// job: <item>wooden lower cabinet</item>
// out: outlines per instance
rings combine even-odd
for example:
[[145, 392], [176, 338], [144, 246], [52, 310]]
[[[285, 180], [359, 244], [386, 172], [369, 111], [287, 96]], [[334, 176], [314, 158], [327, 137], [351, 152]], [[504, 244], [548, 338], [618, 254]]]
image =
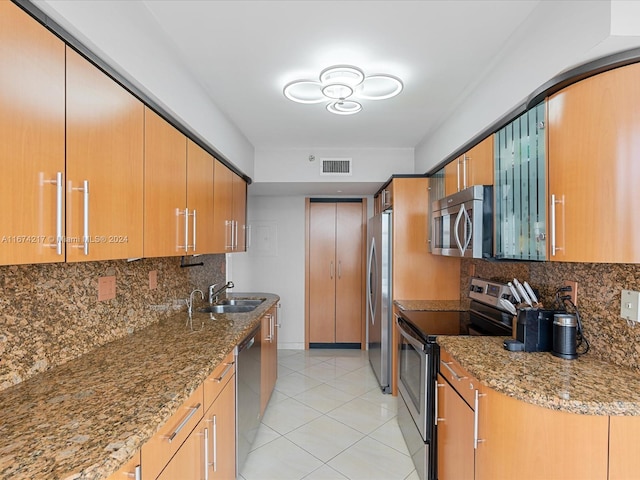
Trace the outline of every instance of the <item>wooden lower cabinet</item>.
[[474, 446], [474, 411], [442, 376], [438, 375], [437, 447], [438, 480], [473, 480], [475, 455]]
[[204, 435], [207, 439], [206, 443], [207, 449], [205, 455], [209, 475], [209, 479], [231, 480], [236, 478], [236, 423], [235, 416], [236, 400], [235, 373], [207, 412], [204, 419], [205, 427]]
[[610, 416], [609, 435], [609, 475], [608, 480], [627, 480], [640, 478], [640, 458], [637, 443], [640, 436], [640, 417], [636, 416]]
[[[637, 438], [640, 427], [640, 420], [636, 417], [611, 417], [611, 444], [609, 444], [609, 417], [576, 414], [544, 408], [509, 397], [490, 388], [482, 386], [458, 365], [445, 350], [441, 350], [441, 356], [458, 374], [456, 378], [441, 362], [438, 380], [438, 416], [437, 435], [439, 480], [454, 479], [497, 480], [607, 480], [637, 478], [638, 465], [637, 456], [631, 453], [635, 443], [629, 439]], [[474, 440], [475, 422], [474, 415], [477, 415], [477, 445]], [[627, 451], [620, 445], [629, 445]], [[475, 403], [475, 391], [479, 394]], [[474, 394], [468, 395], [467, 390]]]
[[277, 378], [277, 330], [278, 326], [277, 319], [277, 306], [274, 305], [263, 317], [262, 321], [261, 366], [261, 415], [263, 415], [275, 386]]

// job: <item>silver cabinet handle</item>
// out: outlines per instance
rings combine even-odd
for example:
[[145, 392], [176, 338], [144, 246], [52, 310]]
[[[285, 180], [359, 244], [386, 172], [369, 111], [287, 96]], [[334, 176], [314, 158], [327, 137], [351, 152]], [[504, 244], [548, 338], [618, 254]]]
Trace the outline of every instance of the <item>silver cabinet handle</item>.
[[197, 412], [201, 405], [201, 403], [199, 403], [193, 407], [188, 408], [192, 411], [190, 411], [183, 420], [174, 431], [168, 438], [170, 444], [174, 439], [184, 427], [195, 413]]
[[552, 193], [551, 198], [550, 212], [551, 244], [551, 255], [555, 256], [557, 250], [562, 250], [562, 248], [557, 246], [556, 239], [556, 204], [564, 204], [564, 198], [561, 200], [556, 200], [556, 195]]
[[227, 367], [226, 368], [222, 373], [220, 377], [215, 377], [211, 379], [213, 381], [217, 383], [220, 383], [229, 372], [234, 366], [235, 362], [229, 362], [231, 363], [226, 363]]
[[330, 263], [330, 278], [333, 279], [334, 277], [334, 263], [332, 260]]
[[225, 220], [225, 249], [231, 249], [232, 247], [233, 240], [232, 236], [233, 234], [232, 221], [230, 220]]
[[434, 423], [437, 427], [439, 421], [443, 421], [444, 419], [445, 418], [439, 417], [438, 416], [439, 412], [438, 395], [438, 388], [443, 388], [444, 384], [439, 384], [436, 378], [435, 383], [435, 387], [436, 387], [434, 391], [435, 392], [434, 403]]
[[239, 223], [236, 221], [234, 221], [235, 227], [235, 244], [234, 249], [238, 249], [239, 245], [239, 241], [238, 228]]
[[178, 245], [177, 248], [179, 250], [184, 249], [186, 254], [188, 253], [189, 245], [189, 209], [185, 207], [184, 213], [181, 209], [176, 209], [176, 216], [184, 215], [185, 219], [184, 226], [184, 245]]
[[195, 253], [196, 249], [196, 240], [197, 236], [196, 232], [197, 224], [196, 213], [196, 209], [194, 209], [192, 213], [193, 219], [193, 240], [192, 249]]
[[247, 250], [251, 247], [252, 235], [252, 230], [251, 225], [246, 225], [242, 228], [244, 228], [246, 241], [246, 246]]
[[274, 315], [270, 314], [270, 332], [271, 340], [270, 340], [272, 343], [275, 337], [275, 319]]
[[468, 185], [467, 184], [467, 159], [468, 161], [466, 154], [463, 156], [462, 163], [463, 161], [463, 189], [466, 189]]
[[451, 367], [452, 362], [446, 362], [442, 360], [441, 359], [441, 364], [445, 366], [450, 373], [454, 376], [455, 380], [460, 381], [468, 378], [469, 377], [457, 375], [459, 374], [458, 373], [454, 371]]
[[338, 277], [340, 280], [341, 276], [341, 261], [338, 261]]
[[125, 477], [126, 476], [130, 478], [134, 478], [134, 480], [140, 480], [142, 479], [141, 472], [141, 465], [137, 465], [134, 470], [134, 472], [131, 472], [125, 473]]
[[477, 449], [479, 443], [486, 441], [477, 437], [479, 437], [479, 398], [487, 395], [486, 394], [482, 394], [477, 390], [475, 390], [474, 405], [474, 449]]
[[204, 480], [209, 480], [209, 439], [208, 428], [204, 428], [204, 472], [205, 472], [204, 476]]
[[215, 414], [213, 417], [213, 460], [212, 464], [214, 473], [215, 472], [217, 472], [217, 421], [217, 417]]
[[460, 159], [458, 159], [457, 162], [457, 189], [458, 193], [461, 189], [460, 188]]
[[84, 179], [82, 187], [75, 187], [71, 190], [83, 192], [83, 245], [83, 251], [84, 255], [89, 255], [89, 245], [90, 241], [89, 232], [89, 181]]
[[272, 342], [273, 338], [273, 315], [269, 314], [266, 314], [266, 315], [269, 319], [269, 333], [265, 339], [265, 341]]
[[42, 183], [50, 183], [56, 185], [56, 236], [55, 243], [51, 244], [51, 248], [56, 248], [57, 255], [62, 255], [63, 237], [62, 229], [63, 211], [63, 190], [64, 186], [63, 181], [63, 176], [62, 172], [56, 172], [56, 180], [47, 180]]

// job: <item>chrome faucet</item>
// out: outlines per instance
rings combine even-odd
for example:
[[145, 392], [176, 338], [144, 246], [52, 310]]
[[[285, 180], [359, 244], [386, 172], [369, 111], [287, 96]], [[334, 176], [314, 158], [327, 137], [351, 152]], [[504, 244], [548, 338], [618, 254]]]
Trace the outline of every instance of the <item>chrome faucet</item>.
[[189, 299], [187, 299], [188, 315], [190, 320], [192, 318], [193, 308], [193, 297], [195, 293], [200, 293], [202, 301], [203, 299], [204, 301], [204, 295], [202, 291], [198, 289], [194, 289], [190, 294]]
[[216, 303], [218, 300], [218, 296], [227, 289], [234, 288], [234, 284], [232, 281], [230, 281], [216, 291], [217, 284], [213, 284], [208, 287], [209, 299], [209, 303], [212, 304]]

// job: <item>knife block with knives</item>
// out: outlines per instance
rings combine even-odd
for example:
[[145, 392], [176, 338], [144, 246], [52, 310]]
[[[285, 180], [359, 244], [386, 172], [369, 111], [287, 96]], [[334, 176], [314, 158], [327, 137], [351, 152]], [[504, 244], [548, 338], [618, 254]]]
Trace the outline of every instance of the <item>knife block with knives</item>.
[[551, 351], [553, 346], [553, 323], [555, 310], [545, 310], [526, 280], [523, 286], [515, 277], [512, 285], [510, 281], [508, 285], [514, 299], [517, 303], [517, 313], [514, 331], [515, 339], [509, 339], [504, 341], [504, 348], [511, 351], [523, 351], [530, 352]]

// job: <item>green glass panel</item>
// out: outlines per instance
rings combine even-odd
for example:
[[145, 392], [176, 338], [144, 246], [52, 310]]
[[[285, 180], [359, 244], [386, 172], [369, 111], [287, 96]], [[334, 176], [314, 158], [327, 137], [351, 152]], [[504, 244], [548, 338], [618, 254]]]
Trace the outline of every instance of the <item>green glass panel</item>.
[[495, 233], [496, 257], [517, 260], [546, 260], [546, 203], [545, 138], [544, 128], [545, 106], [544, 102], [526, 112], [496, 133], [494, 146], [495, 164], [496, 194]]

